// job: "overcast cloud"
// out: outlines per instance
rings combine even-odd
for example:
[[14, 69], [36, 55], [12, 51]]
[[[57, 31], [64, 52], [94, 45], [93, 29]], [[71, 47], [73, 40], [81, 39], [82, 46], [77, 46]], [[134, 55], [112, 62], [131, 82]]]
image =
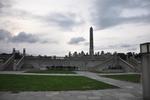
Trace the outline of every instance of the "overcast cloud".
[[[130, 51], [139, 52], [139, 44], [141, 43], [150, 41], [149, 36], [150, 38], [150, 0], [73, 0], [75, 1], [69, 0], [9, 0], [0, 0], [0, 46], [2, 51], [8, 51], [13, 48], [18, 48], [22, 50], [22, 48], [29, 48], [28, 52], [39, 54], [50, 55], [59, 55], [63, 56], [69, 51], [73, 52], [76, 51], [88, 51], [89, 47], [89, 27], [93, 26], [94, 30], [94, 43], [95, 51], [99, 51], [104, 50], [111, 51], [126, 52]], [[32, 47], [37, 47], [36, 49]]]
[[52, 13], [48, 15], [44, 17], [43, 16], [43, 20], [45, 20], [49, 25], [56, 26], [64, 30], [72, 30], [72, 28], [76, 27], [74, 26], [79, 26], [79, 25], [84, 23], [84, 21], [78, 18], [77, 17], [75, 13], [62, 13], [64, 14], [60, 13]]
[[29, 43], [35, 43], [39, 41], [39, 40], [38, 36], [32, 34], [28, 34], [24, 32], [20, 32], [17, 36], [12, 37], [12, 39], [9, 39], [13, 42], [22, 43], [26, 42]]
[[5, 30], [1, 29], [0, 30], [0, 41], [5, 41], [9, 39], [11, 37], [11, 33]]
[[13, 35], [9, 32], [5, 30], [1, 29], [0, 30], [0, 41], [10, 42], [13, 43], [43, 43], [41, 44], [46, 43], [58, 43], [58, 42], [52, 39], [50, 40], [46, 40], [41, 37], [39, 36], [41, 35], [38, 35], [30, 33], [22, 32], [18, 33], [18, 35], [12, 36]]
[[95, 0], [95, 5], [94, 3], [93, 8], [96, 8], [90, 13], [94, 16], [90, 16], [92, 17], [92, 21], [94, 25], [95, 25], [97, 29], [103, 29], [111, 27], [122, 24], [129, 23], [149, 23], [150, 21], [150, 0]]
[[85, 41], [85, 38], [81, 37], [74, 37], [73, 39], [72, 37], [68, 43], [72, 45], [75, 45], [80, 44], [80, 43]]

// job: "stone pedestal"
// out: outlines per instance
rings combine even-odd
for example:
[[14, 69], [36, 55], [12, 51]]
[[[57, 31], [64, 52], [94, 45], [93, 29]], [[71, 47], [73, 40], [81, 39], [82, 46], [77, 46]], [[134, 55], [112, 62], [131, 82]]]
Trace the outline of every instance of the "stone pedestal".
[[150, 54], [143, 54], [142, 59], [142, 79], [143, 83], [142, 81], [143, 87], [143, 96], [144, 100], [150, 100]]

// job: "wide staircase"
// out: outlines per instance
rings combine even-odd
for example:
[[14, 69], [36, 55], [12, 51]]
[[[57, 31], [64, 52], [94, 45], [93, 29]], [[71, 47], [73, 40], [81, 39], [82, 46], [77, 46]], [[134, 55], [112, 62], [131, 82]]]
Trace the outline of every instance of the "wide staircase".
[[141, 65], [141, 61], [138, 60], [132, 57], [131, 57], [127, 59], [127, 62], [132, 65], [134, 66], [137, 71], [137, 72], [141, 72], [142, 68]]
[[25, 56], [22, 56], [21, 58], [17, 60], [14, 64], [14, 69], [16, 70], [20, 70], [23, 64], [24, 64], [24, 60]]
[[119, 57], [114, 55], [114, 56], [106, 60], [102, 63], [97, 65], [96, 66], [91, 68], [90, 70], [92, 70], [99, 71], [97, 70], [102, 71], [108, 71], [113, 72], [111, 71], [126, 72], [140, 72], [141, 70], [139, 66], [139, 64], [134, 62], [134, 64], [124, 60]]
[[12, 54], [6, 61], [1, 64], [0, 70], [7, 70], [8, 71], [13, 70], [13, 66], [15, 57], [15, 54]]
[[24, 63], [24, 55], [17, 54], [13, 53], [15, 54], [12, 54], [8, 57], [9, 56], [5, 57], [3, 58], [5, 59], [0, 58], [0, 70], [3, 71], [7, 71], [20, 70], [22, 66]]

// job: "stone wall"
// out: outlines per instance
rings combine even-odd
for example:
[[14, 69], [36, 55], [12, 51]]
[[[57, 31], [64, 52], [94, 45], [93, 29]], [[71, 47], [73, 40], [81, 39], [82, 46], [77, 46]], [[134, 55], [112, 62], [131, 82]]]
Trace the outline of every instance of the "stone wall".
[[[136, 70], [137, 68], [131, 64], [124, 60], [120, 58], [116, 55], [112, 55], [106, 56], [107, 55], [103, 56], [92, 56], [74, 57], [52, 57], [34, 56], [23, 56], [22, 58], [18, 59], [17, 60], [13, 58], [11, 61], [11, 56], [7, 62], [13, 62], [17, 61], [17, 62], [11, 65], [8, 65], [9, 63], [6, 64], [5, 69], [10, 70], [17, 70], [34, 69], [44, 69], [52, 67], [74, 67], [78, 69], [79, 70], [85, 70], [98, 71], [102, 71], [125, 72], [134, 72], [138, 71]], [[6, 67], [9, 66], [10, 66], [10, 68]], [[14, 64], [15, 66], [15, 67], [13, 66]]]
[[78, 70], [87, 70], [90, 66], [91, 68], [103, 62], [105, 59], [96, 59], [98, 60], [94, 59], [90, 60], [91, 59], [70, 59], [66, 58], [62, 59], [55, 59], [43, 57], [25, 57], [24, 60], [24, 66], [22, 67], [27, 68], [30, 66], [33, 66], [31, 67], [37, 69], [44, 68], [54, 66], [67, 66], [78, 67]]

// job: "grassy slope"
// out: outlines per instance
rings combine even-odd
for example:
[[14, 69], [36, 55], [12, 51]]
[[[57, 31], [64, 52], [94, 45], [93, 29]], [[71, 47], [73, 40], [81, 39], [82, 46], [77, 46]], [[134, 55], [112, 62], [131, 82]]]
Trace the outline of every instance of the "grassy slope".
[[120, 80], [127, 81], [131, 82], [140, 83], [140, 75], [138, 74], [129, 74], [127, 75], [103, 75], [106, 77]]
[[4, 75], [0, 74], [0, 91], [47, 91], [64, 90], [91, 90], [102, 89], [115, 88], [115, 86], [109, 85], [102, 82], [101, 82], [84, 77], [80, 76], [42, 76], [26, 75]]

